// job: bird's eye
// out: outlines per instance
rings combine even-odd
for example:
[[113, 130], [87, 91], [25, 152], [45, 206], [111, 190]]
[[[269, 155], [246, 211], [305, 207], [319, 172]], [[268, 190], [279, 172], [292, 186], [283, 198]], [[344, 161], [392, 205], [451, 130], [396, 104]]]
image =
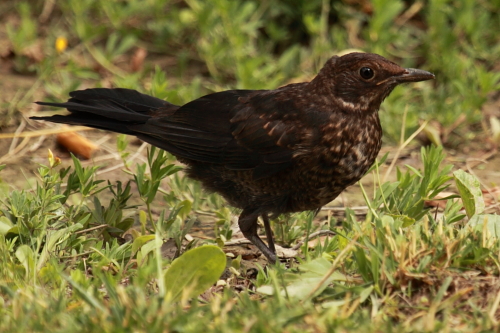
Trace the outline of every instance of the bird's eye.
[[373, 78], [374, 76], [374, 72], [371, 68], [367, 67], [362, 67], [361, 69], [360, 67], [359, 73], [362, 78], [366, 80], [369, 80]]

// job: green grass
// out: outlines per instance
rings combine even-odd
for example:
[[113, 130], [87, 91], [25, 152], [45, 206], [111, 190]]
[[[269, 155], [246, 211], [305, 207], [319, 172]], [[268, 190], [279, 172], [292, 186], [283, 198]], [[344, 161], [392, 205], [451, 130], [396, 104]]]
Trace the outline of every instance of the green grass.
[[[85, 167], [74, 157], [70, 169], [53, 155], [37, 169], [37, 180], [25, 188], [12, 189], [2, 184], [0, 200], [0, 331], [101, 332], [318, 332], [416, 332], [495, 331], [500, 325], [500, 222], [497, 215], [486, 213], [478, 181], [445, 163], [445, 152], [435, 147], [421, 151], [422, 170], [403, 166], [393, 182], [382, 182], [378, 164], [373, 167], [374, 190], [363, 191], [369, 214], [361, 218], [348, 208], [343, 219], [318, 222], [309, 212], [280, 217], [272, 223], [279, 243], [290, 245], [323, 228], [337, 234], [302, 247], [289, 269], [279, 266], [253, 272], [241, 258], [230, 259], [224, 281], [202, 275], [193, 259], [219, 268], [221, 259], [210, 260], [187, 250], [206, 244], [221, 246], [233, 236], [230, 226], [233, 213], [217, 195], [203, 194], [199, 184], [183, 177], [171, 156], [151, 148], [144, 164], [134, 165], [129, 160], [131, 149], [121, 136], [116, 149], [125, 163], [130, 182], [108, 183], [97, 180], [98, 167]], [[0, 4], [10, 56], [5, 60], [13, 73], [33, 76], [33, 86], [18, 91], [13, 102], [0, 105], [9, 117], [27, 111], [35, 98], [64, 101], [71, 90], [88, 87], [125, 87], [147, 92], [175, 103], [183, 103], [207, 93], [231, 88], [268, 89], [294, 81], [310, 79], [330, 56], [351, 49], [379, 53], [407, 67], [417, 67], [436, 73], [436, 81], [400, 87], [384, 102], [381, 113], [386, 143], [404, 142], [426, 119], [442, 130], [429, 139], [455, 149], [474, 139], [482, 142], [494, 134], [484, 130], [494, 115], [482, 113], [484, 103], [493, 102], [500, 85], [497, 57], [500, 52], [500, 1], [432, 0], [424, 2], [381, 0], [349, 5], [347, 1], [327, 1], [135, 0], [124, 1], [70, 0], [49, 5], [50, 1], [20, 0]], [[185, 243], [184, 238], [199, 216], [209, 214], [216, 221], [213, 238]], [[444, 210], [430, 209], [424, 204], [454, 183], [467, 211], [462, 212], [460, 203], [449, 199]], [[193, 258], [183, 271], [161, 254], [163, 240], [173, 239], [179, 259]], [[140, 47], [149, 53], [145, 62], [135, 66], [132, 60]], [[182, 273], [198, 282], [165, 278]], [[192, 297], [205, 284], [214, 285], [199, 297]], [[68, 48], [56, 48], [56, 39], [67, 39]], [[168, 296], [182, 287], [185, 293]]]
[[[233, 261], [223, 283], [219, 283], [200, 298], [190, 298], [216, 281], [219, 275], [206, 277], [208, 267], [225, 267], [225, 259], [203, 258], [205, 251], [181, 254], [176, 269], [161, 253], [162, 239], [173, 238], [182, 253], [195, 244], [180, 246], [194, 218], [190, 203], [183, 201], [154, 217], [146, 202], [157, 193], [155, 181], [174, 171], [162, 152], [151, 151], [148, 156], [149, 165], [139, 166], [135, 178], [146, 208], [139, 216], [142, 227], [131, 229], [133, 220], [129, 214], [137, 209], [129, 204], [129, 185], [107, 184], [94, 180], [95, 167], [84, 168], [76, 158], [71, 169], [60, 167], [58, 158], [50, 157], [48, 166], [39, 166], [40, 179], [34, 191], [13, 191], [2, 203], [0, 223], [0, 328], [2, 332], [48, 330], [100, 332], [135, 331], [267, 331], [327, 331], [339, 329], [362, 332], [396, 331], [439, 331], [448, 327], [459, 327], [463, 330], [490, 329], [496, 327], [499, 315], [500, 219], [497, 215], [485, 214], [478, 182], [460, 171], [450, 175], [451, 166], [442, 166], [444, 155], [439, 148], [422, 150], [424, 170], [398, 171], [398, 181], [378, 185], [374, 194], [365, 194], [370, 213], [360, 221], [349, 208], [341, 225], [323, 226], [337, 232], [334, 237], [323, 239], [311, 249], [302, 248], [301, 259], [287, 270], [282, 267], [258, 271], [257, 277], [249, 279], [240, 257]], [[460, 211], [461, 203], [449, 201], [442, 215], [423, 206], [424, 200], [435, 198], [453, 177], [456, 181], [472, 222], [466, 223]], [[298, 228], [297, 235], [308, 234], [319, 225], [309, 223], [312, 213], [303, 213], [286, 220]], [[112, 199], [103, 204], [98, 198], [105, 191], [111, 191]], [[134, 242], [119, 242], [124, 231], [130, 231]], [[151, 176], [140, 176], [143, 169], [151, 169]], [[167, 295], [179, 294], [174, 300]], [[220, 243], [215, 239], [204, 243]], [[226, 221], [218, 226], [223, 230]]]

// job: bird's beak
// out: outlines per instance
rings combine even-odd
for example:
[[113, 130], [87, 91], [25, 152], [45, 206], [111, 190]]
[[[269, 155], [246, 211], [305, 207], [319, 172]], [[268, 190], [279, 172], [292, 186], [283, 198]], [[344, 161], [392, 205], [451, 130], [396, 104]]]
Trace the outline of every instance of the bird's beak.
[[410, 68], [406, 68], [404, 73], [403, 74], [399, 76], [395, 76], [394, 78], [398, 83], [423, 81], [433, 79], [435, 78], [435, 75], [429, 72], [423, 70]]

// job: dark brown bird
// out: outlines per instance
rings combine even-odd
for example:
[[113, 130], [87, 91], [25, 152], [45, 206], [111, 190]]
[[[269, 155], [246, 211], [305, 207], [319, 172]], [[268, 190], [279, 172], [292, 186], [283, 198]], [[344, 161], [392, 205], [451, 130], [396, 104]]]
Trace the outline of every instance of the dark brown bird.
[[[317, 76], [310, 82], [292, 84], [273, 90], [231, 90], [210, 94], [180, 106], [129, 89], [89, 89], [70, 93], [71, 98], [65, 103], [36, 102], [39, 104], [67, 108], [71, 114], [32, 118], [52, 122], [87, 126], [132, 135], [171, 153], [187, 166], [187, 175], [201, 182], [206, 189], [221, 194], [230, 204], [243, 210], [239, 217], [239, 226], [245, 237], [253, 243], [273, 264], [276, 260], [275, 248], [268, 216], [317, 209], [333, 200], [348, 186], [359, 180], [373, 163], [381, 147], [382, 132], [378, 112], [381, 103], [398, 84], [433, 79], [434, 75], [423, 70], [403, 68], [379, 55], [364, 53], [352, 53], [339, 57], [335, 56], [328, 60]], [[268, 247], [259, 237], [257, 231], [259, 215], [263, 220], [268, 242]]]

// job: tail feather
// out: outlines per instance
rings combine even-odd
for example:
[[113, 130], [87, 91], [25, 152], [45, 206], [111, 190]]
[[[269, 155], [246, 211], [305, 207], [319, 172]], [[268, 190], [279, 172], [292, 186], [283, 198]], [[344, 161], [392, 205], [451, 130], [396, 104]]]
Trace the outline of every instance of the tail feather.
[[125, 134], [134, 134], [134, 131], [130, 130], [129, 126], [134, 125], [144, 124], [152, 117], [156, 110], [163, 108], [165, 112], [170, 109], [174, 110], [179, 107], [160, 99], [140, 93], [134, 90], [120, 88], [114, 89], [97, 88], [70, 92], [71, 97], [66, 103], [37, 102], [37, 104], [65, 108], [71, 113], [65, 116], [57, 115], [53, 116], [31, 117], [32, 119], [49, 121], [58, 123], [87, 126], [100, 129], [109, 130]]
[[88, 114], [81, 112], [75, 112], [67, 116], [59, 115], [50, 116], [42, 117], [30, 117], [30, 119], [39, 120], [49, 121], [55, 123], [85, 126], [98, 129], [107, 130], [123, 134], [135, 135], [135, 132], [129, 128], [130, 123], [117, 121], [113, 119], [96, 115], [89, 117]]
[[86, 105], [105, 106], [115, 107], [118, 106], [124, 107], [131, 111], [142, 113], [148, 113], [152, 108], [155, 109], [171, 104], [163, 100], [147, 95], [138, 92], [134, 90], [121, 88], [110, 89], [102, 88], [95, 88], [93, 89], [89, 89], [71, 92], [69, 96], [73, 97], [68, 101], [77, 101]]

